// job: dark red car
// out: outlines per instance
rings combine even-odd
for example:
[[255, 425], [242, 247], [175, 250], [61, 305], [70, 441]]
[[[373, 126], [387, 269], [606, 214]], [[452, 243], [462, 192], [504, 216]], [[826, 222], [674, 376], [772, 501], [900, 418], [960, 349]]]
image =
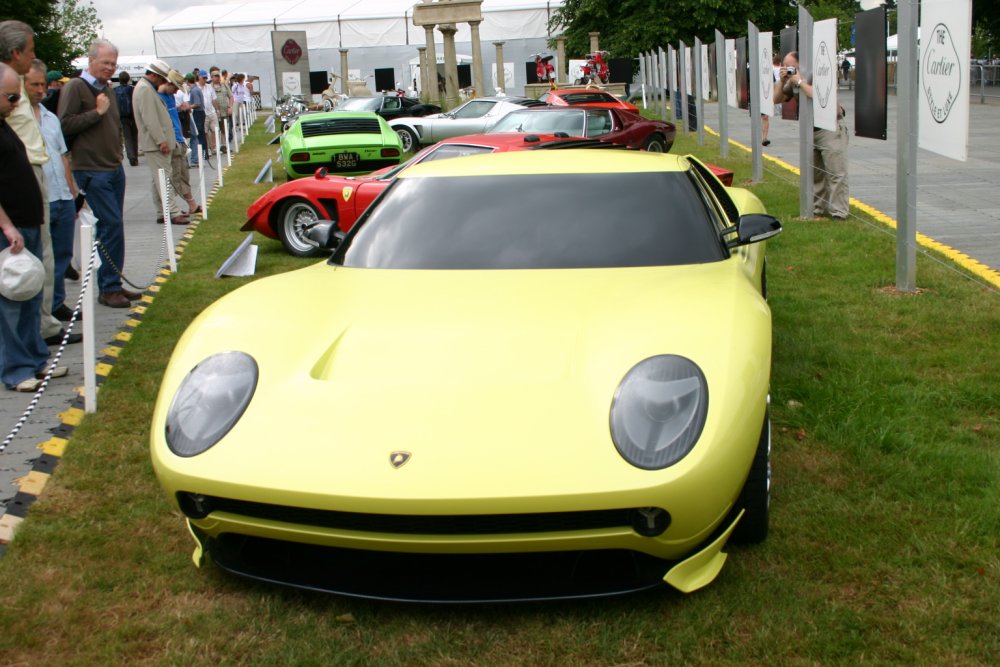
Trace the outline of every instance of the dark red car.
[[548, 91], [539, 96], [538, 100], [553, 106], [571, 106], [586, 105], [595, 107], [623, 109], [638, 113], [638, 107], [616, 97], [607, 91], [596, 88], [566, 88]]
[[644, 118], [639, 114], [623, 109], [593, 107], [589, 106], [547, 106], [513, 111], [502, 118], [488, 131], [489, 135], [500, 133], [543, 133], [548, 134], [563, 133], [570, 136], [591, 138], [655, 152], [669, 152], [675, 139], [676, 129], [672, 123]]

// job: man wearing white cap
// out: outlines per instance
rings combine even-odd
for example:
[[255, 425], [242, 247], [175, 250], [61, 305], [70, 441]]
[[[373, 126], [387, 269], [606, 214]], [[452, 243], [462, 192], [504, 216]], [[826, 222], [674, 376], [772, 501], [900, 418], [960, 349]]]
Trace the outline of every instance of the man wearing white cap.
[[[15, 70], [0, 62], [0, 380], [9, 389], [31, 393], [38, 389], [48, 357], [48, 349], [40, 333], [40, 312], [44, 268], [31, 270], [23, 266], [5, 266], [11, 254], [26, 265], [32, 262], [24, 262], [29, 252], [37, 257], [41, 255], [44, 212], [42, 192], [35, 176], [24, 145], [6, 121], [21, 101], [22, 83]], [[53, 377], [67, 375], [66, 367], [59, 367], [53, 371]]]
[[[168, 77], [171, 67], [161, 60], [155, 59], [149, 63], [145, 75], [137, 83], [133, 97], [133, 112], [138, 131], [138, 145], [147, 160], [152, 178], [152, 193], [158, 221], [163, 222], [163, 209], [160, 195], [158, 170], [163, 169], [168, 178], [171, 174], [171, 157], [177, 145], [172, 122], [167, 109], [158, 95], [158, 88], [168, 81]], [[176, 224], [188, 223], [188, 217], [182, 214], [176, 197], [172, 197], [169, 206], [171, 221]]]

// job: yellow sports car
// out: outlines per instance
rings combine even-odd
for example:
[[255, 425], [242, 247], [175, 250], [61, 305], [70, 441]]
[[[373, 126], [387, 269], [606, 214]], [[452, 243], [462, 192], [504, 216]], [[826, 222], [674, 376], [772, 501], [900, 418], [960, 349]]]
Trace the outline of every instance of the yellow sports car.
[[420, 164], [402, 173], [346, 235], [329, 222], [317, 223], [309, 234], [333, 253], [329, 261], [246, 285], [205, 310], [180, 339], [164, 377], [152, 423], [151, 452], [157, 478], [185, 517], [196, 542], [195, 559], [252, 578], [361, 597], [445, 602], [538, 599], [609, 595], [669, 584], [687, 593], [713, 581], [724, 563], [726, 540], [761, 541], [768, 528], [770, 431], [767, 410], [771, 355], [771, 315], [765, 299], [764, 242], [782, 229], [750, 191], [725, 187], [697, 159], [669, 154], [569, 150], [482, 155]]

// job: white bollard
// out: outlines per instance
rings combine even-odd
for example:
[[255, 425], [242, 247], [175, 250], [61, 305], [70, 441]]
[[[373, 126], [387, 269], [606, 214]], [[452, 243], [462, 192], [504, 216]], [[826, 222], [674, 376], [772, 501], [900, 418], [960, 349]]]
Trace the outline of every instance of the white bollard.
[[235, 152], [239, 152], [241, 143], [242, 121], [242, 104], [237, 106], [236, 110], [236, 114], [234, 118], [234, 131], [233, 144]]
[[198, 157], [198, 168], [200, 187], [202, 215], [203, 220], [207, 219], [208, 215], [208, 206], [206, 194], [206, 190], [203, 152], [199, 146]]
[[167, 254], [171, 272], [177, 272], [177, 265], [175, 249], [171, 229], [172, 225], [170, 214], [169, 199], [172, 195], [167, 184], [165, 169], [159, 169], [158, 174], [159, 186], [163, 208], [164, 232], [164, 237], [167, 249]]
[[220, 131], [218, 125], [214, 129], [217, 163], [217, 182], [220, 188], [223, 186], [222, 153], [220, 149], [221, 144], [220, 141]]
[[232, 166], [232, 148], [231, 143], [229, 137], [229, 118], [228, 116], [224, 119], [225, 137], [226, 153], [228, 166]]
[[91, 261], [94, 251], [94, 228], [86, 218], [80, 225], [79, 246], [79, 254], [81, 265], [81, 280], [86, 282], [81, 311], [83, 332], [83, 361], [85, 412], [92, 413], [97, 409], [96, 395], [97, 391], [96, 380], [96, 342], [95, 335], [94, 302], [95, 295], [94, 282], [97, 278], [96, 263], [91, 274], [86, 275], [91, 268]]

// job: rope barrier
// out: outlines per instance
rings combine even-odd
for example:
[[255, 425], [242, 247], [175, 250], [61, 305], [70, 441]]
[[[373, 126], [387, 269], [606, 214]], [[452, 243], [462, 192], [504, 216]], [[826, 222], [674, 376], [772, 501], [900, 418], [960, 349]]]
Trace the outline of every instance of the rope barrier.
[[74, 327], [79, 318], [87, 288], [95, 272], [95, 267], [97, 256], [97, 241], [92, 246], [86, 271], [82, 276], [80, 293], [77, 299], [71, 319], [65, 328], [65, 332], [59, 348], [54, 357], [48, 366], [41, 384], [33, 396], [29, 404], [12, 429], [0, 445], [0, 455], [7, 448], [27, 421], [47, 389], [49, 381], [63, 354]]

